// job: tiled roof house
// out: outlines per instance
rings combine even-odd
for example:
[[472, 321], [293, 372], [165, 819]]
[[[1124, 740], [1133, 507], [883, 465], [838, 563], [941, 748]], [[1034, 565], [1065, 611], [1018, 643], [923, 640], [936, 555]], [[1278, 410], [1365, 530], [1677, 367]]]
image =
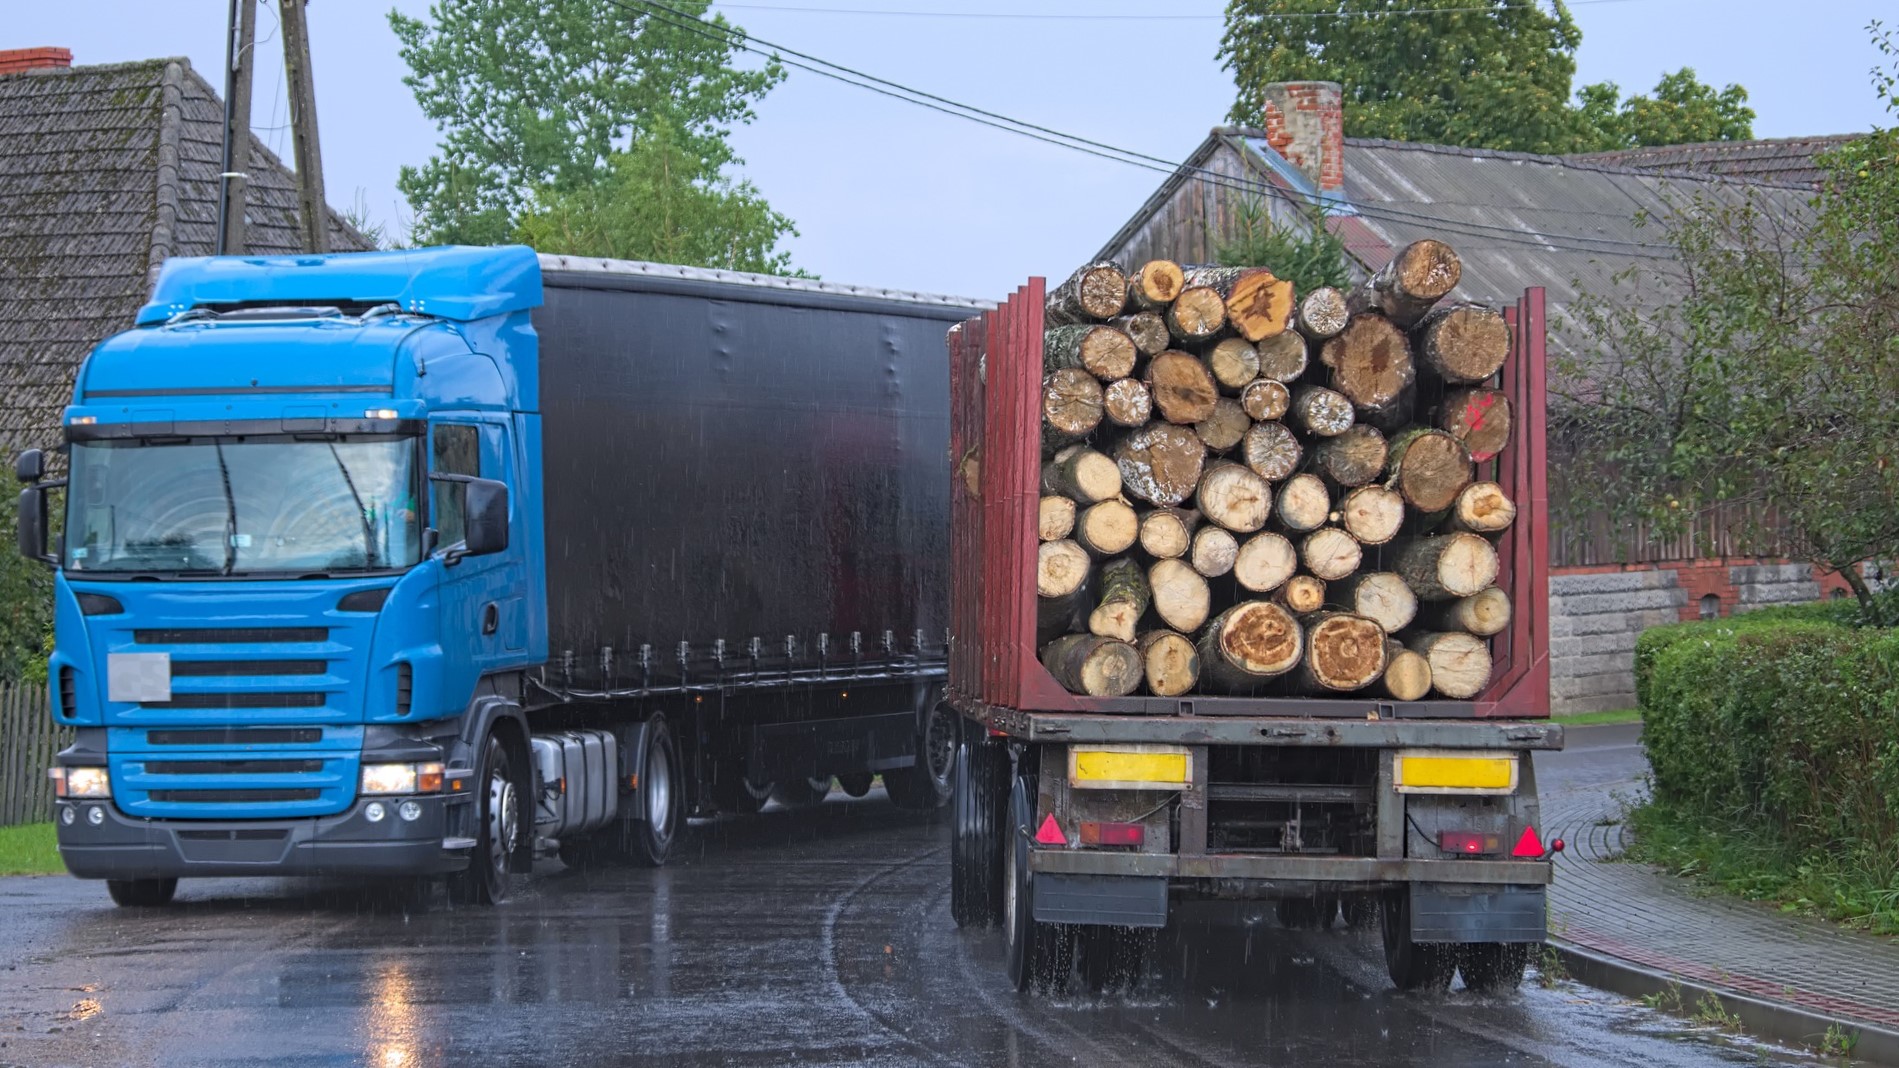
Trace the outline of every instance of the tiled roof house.
[[[223, 105], [215, 90], [182, 58], [72, 68], [66, 49], [0, 50], [0, 436], [0, 453], [9, 458], [22, 447], [56, 445], [60, 409], [69, 401], [76, 366], [99, 340], [131, 325], [134, 312], [146, 299], [158, 268], [167, 257], [213, 254], [222, 156]], [[250, 149], [246, 252], [299, 252], [294, 174], [253, 136]], [[329, 227], [334, 250], [366, 249], [369, 242], [332, 210]]]

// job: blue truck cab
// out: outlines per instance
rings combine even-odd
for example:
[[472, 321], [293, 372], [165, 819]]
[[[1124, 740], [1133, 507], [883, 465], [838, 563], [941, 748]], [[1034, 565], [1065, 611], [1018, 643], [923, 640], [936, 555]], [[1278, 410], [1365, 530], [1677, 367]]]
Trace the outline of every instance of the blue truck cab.
[[[122, 905], [168, 902], [180, 877], [319, 874], [445, 877], [457, 898], [490, 903], [544, 852], [578, 863], [584, 847], [659, 864], [688, 815], [757, 807], [768, 796], [823, 797], [834, 777], [856, 794], [882, 772], [895, 800], [939, 805], [948, 793], [939, 603], [947, 600], [938, 530], [947, 526], [945, 325], [969, 309], [808, 283], [602, 261], [571, 265], [510, 247], [170, 260], [132, 329], [103, 340], [81, 367], [63, 423], [63, 466], [34, 450], [21, 456], [20, 551], [55, 567], [55, 648], [49, 663], [52, 715], [75, 733], [54, 769], [58, 848], [73, 875], [103, 879]], [[710, 548], [776, 485], [827, 485], [847, 518], [866, 498], [887, 521], [813, 525], [803, 504], [764, 510], [788, 525], [758, 540], [845, 563], [745, 575], [745, 560]], [[727, 497], [693, 491], [703, 448], [680, 453], [677, 412], [747, 410], [721, 456], [749, 455], [769, 484], [726, 478]], [[851, 490], [840, 426], [893, 432], [897, 467], [857, 463], [873, 492]], [[560, 267], [560, 309], [545, 307], [544, 266]], [[883, 529], [876, 556], [852, 555], [851, 537]], [[543, 458], [543, 383], [559, 430]], [[562, 646], [550, 657], [550, 604]]]

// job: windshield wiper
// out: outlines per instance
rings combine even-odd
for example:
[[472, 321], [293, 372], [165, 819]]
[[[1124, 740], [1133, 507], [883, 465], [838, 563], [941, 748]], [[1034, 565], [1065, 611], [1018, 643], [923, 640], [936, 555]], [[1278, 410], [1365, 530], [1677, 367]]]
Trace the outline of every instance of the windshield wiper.
[[334, 445], [330, 444], [328, 448], [354, 501], [363, 536], [366, 566], [371, 567], [379, 567], [370, 521], [361, 497], [346, 466], [341, 459]]
[[227, 505], [227, 517], [223, 574], [229, 576], [234, 569], [236, 552], [237, 524], [234, 496], [231, 487], [229, 471], [223, 454], [221, 442], [213, 441]]

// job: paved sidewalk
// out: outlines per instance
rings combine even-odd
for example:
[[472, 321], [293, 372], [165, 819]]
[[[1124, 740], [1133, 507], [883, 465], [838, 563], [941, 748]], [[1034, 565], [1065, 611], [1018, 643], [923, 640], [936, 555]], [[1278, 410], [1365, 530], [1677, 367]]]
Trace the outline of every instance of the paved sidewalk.
[[1565, 838], [1568, 850], [1558, 856], [1550, 903], [1550, 930], [1553, 937], [1678, 978], [1685, 983], [1712, 987], [1794, 1007], [1819, 1015], [1899, 1032], [1899, 943], [1780, 913], [1768, 907], [1699, 891], [1686, 881], [1649, 866], [1618, 860], [1625, 846], [1620, 818], [1625, 801], [1640, 796], [1646, 766], [1639, 749], [1627, 753], [1635, 732], [1572, 727], [1568, 735], [1577, 765], [1556, 758], [1542, 786], [1545, 835]]

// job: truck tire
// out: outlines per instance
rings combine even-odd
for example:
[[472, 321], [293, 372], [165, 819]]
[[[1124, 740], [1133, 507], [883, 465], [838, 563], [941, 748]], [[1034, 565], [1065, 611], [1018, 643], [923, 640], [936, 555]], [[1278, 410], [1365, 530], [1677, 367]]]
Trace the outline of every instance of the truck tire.
[[1033, 919], [1033, 880], [1029, 865], [1030, 822], [1034, 814], [1030, 799], [1037, 793], [1035, 777], [1022, 774], [1015, 779], [1009, 802], [1009, 846], [1004, 849], [1004, 924], [1006, 972], [1017, 991], [1026, 991], [1032, 988], [1052, 993], [1065, 993], [1073, 965], [1074, 931], [1066, 925], [1039, 923]]
[[159, 907], [170, 903], [174, 897], [178, 882], [178, 878], [153, 878], [155, 879], [106, 880], [108, 893], [116, 905], [123, 907]]
[[960, 715], [938, 700], [931, 704], [919, 727], [916, 763], [911, 767], [886, 771], [883, 776], [886, 789], [893, 803], [901, 808], [915, 810], [935, 810], [947, 804], [951, 796], [954, 760]]
[[476, 779], [476, 843], [466, 869], [448, 876], [449, 897], [458, 904], [494, 905], [506, 901], [510, 891], [510, 858], [520, 842], [521, 828], [520, 794], [511, 759], [499, 738], [490, 733], [483, 744], [481, 760]]
[[863, 798], [870, 792], [874, 779], [873, 773], [865, 772], [837, 776], [838, 787], [848, 796], [852, 798]]
[[1003, 875], [1004, 828], [1008, 817], [1010, 770], [1009, 754], [1002, 744], [988, 740], [979, 726], [965, 723], [964, 736], [958, 746], [955, 769], [951, 864], [951, 904], [953, 918], [959, 927], [989, 927], [1001, 921], [1004, 894]]
[[626, 856], [639, 866], [659, 867], [667, 860], [684, 825], [684, 796], [679, 752], [669, 725], [663, 717], [656, 716], [650, 722], [643, 766], [639, 770], [639, 786], [645, 819], [626, 821], [622, 826]]
[[1382, 902], [1382, 931], [1388, 974], [1400, 991], [1447, 991], [1458, 964], [1457, 946], [1450, 943], [1420, 943], [1410, 938], [1409, 892], [1401, 887], [1387, 893]]
[[1462, 948], [1461, 969], [1466, 987], [1474, 992], [1490, 994], [1512, 993], [1520, 987], [1535, 947], [1528, 943], [1467, 943]]

